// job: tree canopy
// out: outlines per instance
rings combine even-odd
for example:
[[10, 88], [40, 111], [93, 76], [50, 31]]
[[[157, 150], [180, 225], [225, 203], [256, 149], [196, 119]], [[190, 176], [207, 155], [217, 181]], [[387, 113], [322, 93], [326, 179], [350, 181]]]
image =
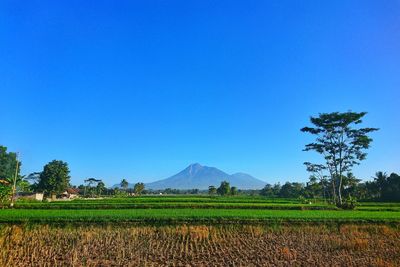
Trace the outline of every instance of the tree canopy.
[[220, 195], [225, 196], [223, 195], [228, 195], [230, 194], [230, 190], [231, 190], [229, 182], [225, 181], [223, 181], [220, 186], [217, 190], [217, 193]]
[[122, 179], [122, 180], [120, 184], [121, 188], [124, 188], [122, 189], [127, 190], [129, 185], [128, 181], [126, 179]]
[[44, 166], [44, 168], [40, 175], [38, 184], [37, 189], [44, 192], [47, 195], [60, 194], [68, 188], [70, 180], [69, 172], [69, 168], [67, 163], [60, 160], [53, 160]]
[[327, 172], [331, 182], [334, 199], [338, 206], [342, 206], [343, 174], [347, 172], [351, 172], [353, 166], [358, 164], [367, 157], [365, 150], [369, 148], [372, 140], [367, 134], [379, 130], [376, 128], [356, 128], [355, 126], [362, 123], [362, 118], [368, 113], [364, 112], [359, 113], [350, 111], [342, 113], [337, 112], [329, 113], [322, 113], [317, 117], [311, 117], [310, 120], [314, 127], [305, 127], [300, 130], [304, 132], [317, 136], [315, 142], [306, 145], [304, 151], [315, 151], [322, 155], [324, 162], [316, 164], [316, 163], [305, 162], [308, 171], [315, 173], [323, 173]]
[[144, 183], [139, 183], [141, 182], [137, 183], [134, 186], [133, 191], [136, 195], [140, 195], [143, 191], [145, 188], [145, 187]]
[[217, 194], [217, 188], [216, 187], [211, 185], [210, 187], [209, 185], [208, 192], [210, 195], [214, 195]]
[[21, 177], [19, 175], [21, 163], [17, 164], [17, 154], [13, 152], [7, 152], [7, 147], [0, 146], [0, 203], [5, 203], [3, 202], [9, 201], [12, 193], [13, 179], [17, 170], [17, 178], [19, 181]]
[[371, 191], [373, 197], [378, 200], [385, 201], [400, 201], [400, 175], [393, 173], [388, 175], [384, 172], [377, 172], [374, 178], [374, 181], [367, 183], [367, 190]]
[[105, 185], [102, 181], [101, 179], [97, 179], [92, 177], [84, 180], [84, 182], [86, 185], [84, 187], [84, 195], [86, 196], [87, 194], [92, 197], [101, 195], [105, 190]]
[[[7, 147], [1, 146], [0, 147], [0, 180], [7, 180], [5, 181], [11, 182], [12, 181], [15, 174], [16, 169], [17, 165], [17, 154], [13, 152], [7, 152]], [[18, 165], [17, 175], [19, 176], [20, 169], [21, 165], [20, 161]]]

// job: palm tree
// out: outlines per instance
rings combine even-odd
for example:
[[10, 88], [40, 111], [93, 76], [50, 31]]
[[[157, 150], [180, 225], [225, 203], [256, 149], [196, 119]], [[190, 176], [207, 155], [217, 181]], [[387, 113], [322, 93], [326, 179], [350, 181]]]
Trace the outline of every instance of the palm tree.
[[380, 171], [378, 172], [376, 172], [375, 177], [373, 177], [375, 181], [377, 188], [376, 188], [378, 196], [379, 197], [381, 197], [381, 194], [382, 190], [384, 187], [388, 177], [387, 173]]

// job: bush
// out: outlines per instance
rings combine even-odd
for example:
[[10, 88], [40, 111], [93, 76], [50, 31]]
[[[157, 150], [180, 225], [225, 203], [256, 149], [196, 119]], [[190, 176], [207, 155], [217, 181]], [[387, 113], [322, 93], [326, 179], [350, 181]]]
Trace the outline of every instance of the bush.
[[339, 203], [338, 207], [345, 210], [354, 210], [356, 207], [357, 206], [357, 202], [355, 198], [350, 197], [346, 199], [345, 199], [343, 203], [340, 205]]

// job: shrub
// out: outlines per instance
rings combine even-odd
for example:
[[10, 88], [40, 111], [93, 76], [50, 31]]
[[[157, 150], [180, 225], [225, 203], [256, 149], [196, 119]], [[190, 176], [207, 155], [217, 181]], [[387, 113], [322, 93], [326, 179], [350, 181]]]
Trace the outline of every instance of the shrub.
[[357, 206], [357, 202], [355, 198], [350, 197], [346, 199], [345, 199], [341, 205], [339, 205], [339, 209], [340, 208], [347, 210], [354, 210]]

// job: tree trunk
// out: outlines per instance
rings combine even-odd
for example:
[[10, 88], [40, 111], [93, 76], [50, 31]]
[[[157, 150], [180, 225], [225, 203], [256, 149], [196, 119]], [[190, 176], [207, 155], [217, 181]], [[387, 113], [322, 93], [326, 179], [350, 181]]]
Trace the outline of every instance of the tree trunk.
[[336, 206], [337, 203], [336, 194], [336, 184], [334, 178], [332, 178], [332, 190], [333, 188], [332, 193], [333, 200]]
[[338, 191], [339, 205], [342, 206], [342, 195], [341, 191], [342, 185], [342, 175], [339, 180]]

